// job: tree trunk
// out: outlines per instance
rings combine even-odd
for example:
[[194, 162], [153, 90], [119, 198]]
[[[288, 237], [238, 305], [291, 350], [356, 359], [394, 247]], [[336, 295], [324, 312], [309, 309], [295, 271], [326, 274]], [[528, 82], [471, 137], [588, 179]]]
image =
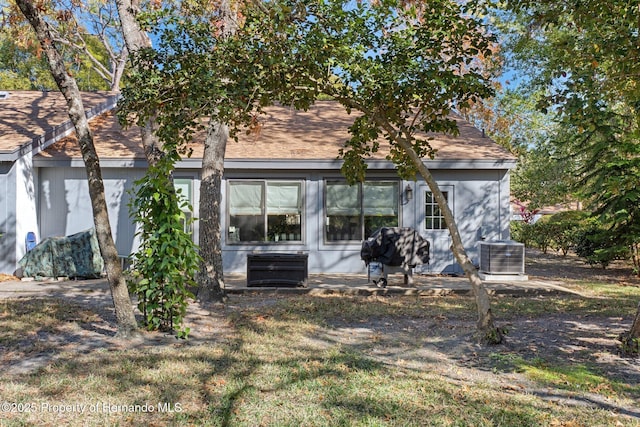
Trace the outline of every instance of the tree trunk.
[[16, 0], [17, 4], [35, 31], [42, 48], [45, 53], [53, 76], [67, 103], [69, 116], [75, 127], [86, 170], [96, 232], [102, 256], [105, 262], [107, 275], [113, 300], [117, 322], [118, 336], [125, 338], [135, 334], [137, 330], [137, 325], [127, 287], [122, 272], [116, 247], [112, 236], [99, 160], [95, 150], [92, 137], [78, 87], [76, 81], [68, 74], [62, 57], [52, 42], [53, 38], [48, 25], [37, 9], [29, 0]]
[[477, 327], [482, 341], [493, 344], [501, 343], [503, 339], [501, 330], [495, 327], [490, 305], [490, 297], [479, 276], [477, 270], [467, 255], [453, 215], [443, 194], [428, 168], [426, 167], [409, 142], [399, 136], [395, 140], [398, 144], [408, 155], [429, 187], [443, 215], [452, 239], [452, 244], [451, 249], [457, 261], [461, 266], [472, 287], [476, 302], [478, 314]]
[[205, 143], [201, 176], [199, 215], [199, 243], [201, 259], [199, 286], [197, 297], [201, 302], [224, 302], [226, 298], [224, 280], [222, 260], [221, 229], [221, 188], [224, 169], [224, 159], [228, 137], [228, 126], [212, 121], [209, 126]]
[[[197, 298], [202, 302], [222, 302], [226, 300], [222, 257], [221, 230], [221, 209], [220, 201], [222, 197], [221, 189], [227, 140], [229, 136], [229, 130], [227, 125], [212, 120], [209, 126], [204, 148], [201, 177], [200, 200], [199, 210], [200, 224], [199, 244], [201, 259], [200, 280]], [[221, 0], [218, 7], [221, 23], [220, 32], [223, 39], [232, 35], [237, 31], [237, 12], [232, 11], [230, 0]]]
[[[140, 12], [140, 0], [116, 0], [123, 36], [128, 52], [133, 55], [145, 48], [152, 48], [152, 42], [148, 35], [142, 29], [138, 23], [137, 17]], [[142, 141], [145, 156], [149, 165], [155, 165], [164, 154], [164, 151], [161, 143], [155, 134], [158, 127], [155, 117], [151, 117], [141, 129]]]
[[113, 77], [110, 83], [110, 91], [115, 92], [120, 92], [120, 86], [124, 73], [126, 66], [126, 59], [128, 55], [128, 51], [124, 48], [124, 52], [112, 61], [113, 73]]
[[639, 302], [637, 310], [629, 335], [633, 338], [635, 338], [640, 339], [640, 304]]
[[640, 354], [640, 304], [639, 302], [637, 309], [634, 320], [632, 324], [631, 329], [627, 332], [622, 333], [619, 338], [622, 344], [622, 350], [625, 354], [632, 355], [636, 355]]

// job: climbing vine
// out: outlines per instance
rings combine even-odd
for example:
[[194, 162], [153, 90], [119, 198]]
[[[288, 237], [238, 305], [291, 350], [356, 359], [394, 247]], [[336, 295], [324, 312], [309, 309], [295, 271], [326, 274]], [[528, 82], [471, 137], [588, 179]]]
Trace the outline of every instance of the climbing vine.
[[132, 217], [139, 228], [137, 235], [140, 240], [139, 250], [132, 255], [132, 272], [129, 282], [130, 292], [137, 296], [139, 308], [143, 315], [143, 326], [149, 330], [174, 331], [178, 337], [187, 338], [191, 328], [182, 326], [189, 300], [195, 298], [189, 289], [196, 287], [195, 275], [199, 267], [199, 257], [196, 246], [187, 230], [193, 221], [185, 215], [183, 209], [191, 209], [187, 201], [181, 198], [174, 188], [171, 178], [174, 163], [168, 155], [156, 165], [149, 168], [145, 176], [135, 183], [134, 197], [129, 206]]

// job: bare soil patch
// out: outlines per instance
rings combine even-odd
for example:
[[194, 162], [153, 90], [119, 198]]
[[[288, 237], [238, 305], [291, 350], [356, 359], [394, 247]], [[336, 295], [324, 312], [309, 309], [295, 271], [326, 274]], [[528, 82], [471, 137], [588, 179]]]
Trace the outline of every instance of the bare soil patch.
[[555, 252], [543, 253], [539, 250], [527, 248], [527, 252], [525, 270], [530, 277], [560, 280], [571, 282], [589, 280], [602, 282], [633, 285], [640, 286], [640, 277], [634, 274], [633, 269], [629, 262], [623, 261], [614, 261], [605, 270], [598, 265], [592, 266], [570, 251], [567, 255], [562, 255]]

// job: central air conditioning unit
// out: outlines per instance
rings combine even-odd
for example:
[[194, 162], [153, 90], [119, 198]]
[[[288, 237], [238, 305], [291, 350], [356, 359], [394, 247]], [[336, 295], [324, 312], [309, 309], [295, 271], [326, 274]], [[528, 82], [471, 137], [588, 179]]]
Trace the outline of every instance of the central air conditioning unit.
[[479, 247], [480, 257], [480, 265], [479, 272], [494, 275], [524, 275], [525, 245], [514, 241], [495, 241], [493, 242], [481, 242]]

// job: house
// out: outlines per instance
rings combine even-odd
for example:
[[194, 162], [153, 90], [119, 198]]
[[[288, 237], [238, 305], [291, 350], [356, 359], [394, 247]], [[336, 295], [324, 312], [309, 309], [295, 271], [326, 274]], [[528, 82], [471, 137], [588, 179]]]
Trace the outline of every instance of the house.
[[[427, 186], [422, 180], [408, 181], [399, 178], [392, 163], [386, 160], [384, 149], [370, 160], [366, 182], [349, 187], [341, 174], [337, 152], [349, 137], [348, 128], [354, 118], [335, 102], [321, 101], [307, 112], [273, 106], [262, 119], [259, 131], [241, 135], [238, 142], [230, 141], [227, 149], [222, 199], [223, 257], [225, 272], [246, 272], [247, 255], [258, 252], [307, 253], [309, 273], [366, 273], [360, 257], [361, 242], [381, 226], [413, 227], [431, 242], [431, 263], [417, 268], [420, 273], [461, 273], [451, 253], [449, 233]], [[72, 131], [63, 115], [65, 106], [59, 93], [12, 92], [0, 102], [0, 188], [2, 192], [0, 272], [14, 272], [17, 260], [25, 253], [25, 234], [33, 230], [39, 239], [54, 235], [67, 235], [92, 227], [92, 216], [83, 162]], [[425, 160], [446, 196], [456, 218], [464, 242], [472, 259], [477, 259], [478, 241], [509, 239], [510, 204], [509, 173], [515, 166], [515, 158], [458, 116], [459, 136], [434, 135], [433, 145], [438, 151], [434, 160]], [[146, 165], [137, 128], [121, 129], [110, 110], [115, 100], [110, 93], [87, 93], [84, 106], [93, 108], [92, 129], [103, 172], [111, 223], [119, 253], [124, 256], [136, 249], [135, 227], [128, 215], [129, 192], [135, 180], [143, 176]], [[174, 181], [194, 208], [194, 216], [198, 218], [199, 186], [202, 146], [196, 143], [192, 157], [183, 159], [176, 168]], [[199, 229], [197, 220], [191, 230], [197, 243]]]

